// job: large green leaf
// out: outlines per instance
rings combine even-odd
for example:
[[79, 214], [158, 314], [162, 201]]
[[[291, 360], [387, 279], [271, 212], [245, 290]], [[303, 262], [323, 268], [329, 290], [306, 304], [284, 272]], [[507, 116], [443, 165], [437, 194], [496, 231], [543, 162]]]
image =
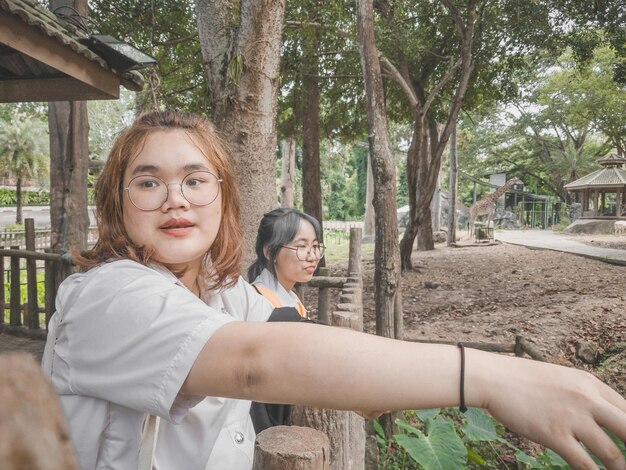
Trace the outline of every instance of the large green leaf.
[[417, 428], [409, 424], [407, 421], [403, 420], [396, 420], [396, 424], [400, 430], [404, 430], [407, 434], [418, 435], [418, 436], [423, 434], [420, 429]]
[[556, 453], [550, 449], [546, 449], [546, 451], [542, 455], [537, 458], [537, 460], [547, 466], [551, 469], [558, 470], [569, 470], [570, 468], [566, 461], [563, 459]]
[[415, 410], [415, 413], [418, 418], [423, 422], [433, 419], [439, 415], [441, 411], [441, 408], [435, 408], [431, 409], [427, 409]]
[[467, 460], [467, 451], [462, 441], [455, 431], [452, 420], [446, 419], [437, 419], [431, 422], [428, 435], [419, 432], [418, 437], [413, 437], [402, 434], [394, 436], [399, 445], [404, 448], [409, 455], [425, 470], [450, 470], [463, 469]]
[[495, 441], [500, 442], [507, 442], [498, 435], [496, 428], [496, 421], [485, 413], [483, 410], [476, 408], [469, 408], [464, 415], [466, 420], [462, 428], [466, 441], [471, 442], [477, 442], [484, 441], [491, 442]]

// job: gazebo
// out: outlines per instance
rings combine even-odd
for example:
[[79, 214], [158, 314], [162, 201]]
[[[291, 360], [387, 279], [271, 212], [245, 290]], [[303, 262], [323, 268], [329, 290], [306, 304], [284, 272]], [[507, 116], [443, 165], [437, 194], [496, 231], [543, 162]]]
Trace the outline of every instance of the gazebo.
[[565, 189], [575, 194], [576, 200], [582, 204], [581, 219], [626, 219], [626, 170], [624, 166], [626, 159], [615, 155], [611, 155], [597, 161], [604, 167], [565, 185]]

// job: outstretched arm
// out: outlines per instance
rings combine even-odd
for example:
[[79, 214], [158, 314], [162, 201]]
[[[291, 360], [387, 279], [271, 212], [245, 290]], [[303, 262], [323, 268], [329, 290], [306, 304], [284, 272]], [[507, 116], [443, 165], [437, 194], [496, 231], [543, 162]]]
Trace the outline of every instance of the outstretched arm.
[[[396, 410], [455, 406], [459, 404], [460, 352], [455, 346], [410, 343], [339, 329], [307, 324], [276, 323], [272, 324], [230, 323], [219, 329], [208, 342], [198, 357], [181, 391], [187, 394], [232, 397], [268, 402], [303, 404], [320, 407], [349, 410]], [[617, 448], [600, 428], [605, 427], [622, 440], [626, 440], [626, 401], [616, 392], [587, 373], [574, 369], [473, 350], [466, 350], [465, 397], [467, 405], [484, 408], [511, 430], [555, 450], [575, 468], [596, 468], [578, 441], [582, 442], [610, 469], [626, 469], [626, 462]]]

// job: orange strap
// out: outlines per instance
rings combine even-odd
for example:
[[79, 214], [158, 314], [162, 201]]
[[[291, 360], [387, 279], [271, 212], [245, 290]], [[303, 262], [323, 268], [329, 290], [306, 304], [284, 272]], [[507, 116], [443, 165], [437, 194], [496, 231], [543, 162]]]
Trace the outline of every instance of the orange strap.
[[[269, 301], [275, 308], [279, 308], [284, 306], [280, 300], [275, 292], [268, 288], [256, 285], [253, 285], [257, 291]], [[305, 308], [299, 299], [296, 308], [301, 317], [307, 318], [307, 312]]]

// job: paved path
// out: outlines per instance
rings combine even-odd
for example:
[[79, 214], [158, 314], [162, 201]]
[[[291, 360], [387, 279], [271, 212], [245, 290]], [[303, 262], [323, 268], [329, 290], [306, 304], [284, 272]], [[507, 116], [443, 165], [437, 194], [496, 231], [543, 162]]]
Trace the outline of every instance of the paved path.
[[578, 255], [614, 264], [626, 265], [626, 250], [590, 246], [549, 230], [504, 230], [495, 232], [495, 239], [499, 241], [512, 244], [525, 246], [530, 248], [545, 249]]

